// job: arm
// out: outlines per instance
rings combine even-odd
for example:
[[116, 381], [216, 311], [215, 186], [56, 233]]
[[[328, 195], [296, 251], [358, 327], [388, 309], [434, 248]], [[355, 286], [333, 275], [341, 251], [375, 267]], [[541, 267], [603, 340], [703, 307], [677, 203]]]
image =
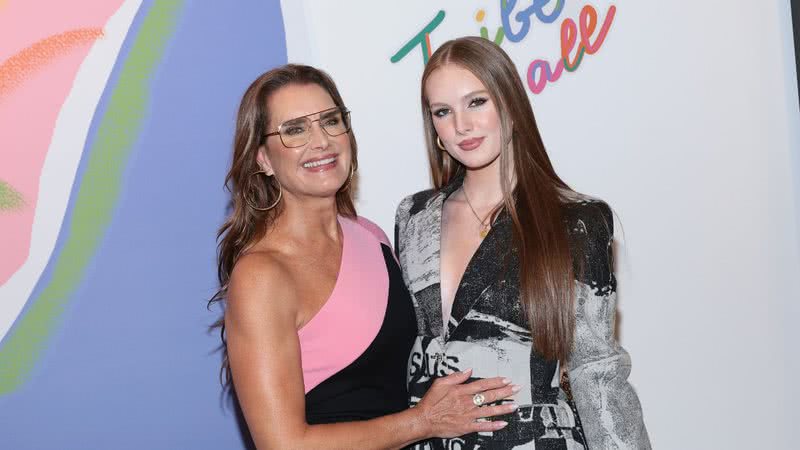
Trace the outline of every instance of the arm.
[[478, 430], [495, 430], [501, 428], [497, 422], [474, 422], [478, 416], [502, 414], [509, 411], [478, 409], [468, 404], [472, 391], [503, 387], [489, 392], [501, 399], [511, 394], [511, 387], [494, 379], [462, 385], [470, 373], [458, 375], [442, 382], [426, 396], [427, 403], [402, 412], [367, 421], [319, 425], [307, 425], [305, 418], [305, 398], [299, 340], [297, 335], [298, 301], [294, 296], [288, 276], [276, 263], [261, 255], [247, 255], [238, 262], [231, 277], [225, 321], [229, 359], [237, 394], [252, 436], [258, 448], [347, 449], [371, 449], [398, 448], [428, 437], [447, 434], [458, 435]]
[[616, 297], [611, 250], [613, 235], [613, 219], [609, 207], [603, 203], [592, 203], [586, 207], [589, 211], [584, 221], [586, 232], [584, 245], [581, 250], [585, 253], [583, 282], [577, 284], [575, 339], [573, 350], [569, 363], [569, 376], [574, 399], [584, 428], [589, 448], [638, 449], [649, 449], [650, 445], [638, 397], [627, 379], [631, 369], [631, 361], [627, 352], [616, 342], [614, 335], [616, 308]]

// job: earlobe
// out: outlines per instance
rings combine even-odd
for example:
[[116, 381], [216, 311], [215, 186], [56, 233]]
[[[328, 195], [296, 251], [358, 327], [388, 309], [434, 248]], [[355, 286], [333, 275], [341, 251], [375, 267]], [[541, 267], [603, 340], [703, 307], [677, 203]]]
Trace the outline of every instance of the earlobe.
[[261, 170], [265, 172], [267, 176], [272, 176], [274, 173], [271, 164], [267, 155], [265, 146], [262, 145], [258, 148], [257, 153], [257, 162]]

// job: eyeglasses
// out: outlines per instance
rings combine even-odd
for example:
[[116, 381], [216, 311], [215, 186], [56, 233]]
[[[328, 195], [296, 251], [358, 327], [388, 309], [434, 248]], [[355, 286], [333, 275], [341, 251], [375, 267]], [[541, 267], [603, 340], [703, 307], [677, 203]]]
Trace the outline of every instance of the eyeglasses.
[[[350, 129], [350, 111], [336, 107], [289, 120], [281, 124], [276, 132], [268, 133], [263, 135], [265, 139], [270, 136], [279, 135], [281, 141], [285, 147], [291, 148], [300, 147], [308, 143], [311, 138], [311, 127], [313, 122], [318, 122], [327, 135], [334, 137], [347, 133]], [[308, 117], [319, 114], [319, 118], [312, 120]]]

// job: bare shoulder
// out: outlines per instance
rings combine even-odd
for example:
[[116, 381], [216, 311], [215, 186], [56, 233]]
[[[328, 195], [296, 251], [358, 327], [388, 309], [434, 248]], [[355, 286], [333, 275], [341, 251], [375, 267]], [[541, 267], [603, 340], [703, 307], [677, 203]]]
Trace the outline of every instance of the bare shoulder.
[[228, 288], [227, 309], [226, 314], [240, 319], [261, 317], [271, 320], [291, 319], [297, 315], [297, 300], [291, 285], [291, 277], [288, 269], [274, 253], [257, 251], [245, 254], [236, 263], [232, 271]]

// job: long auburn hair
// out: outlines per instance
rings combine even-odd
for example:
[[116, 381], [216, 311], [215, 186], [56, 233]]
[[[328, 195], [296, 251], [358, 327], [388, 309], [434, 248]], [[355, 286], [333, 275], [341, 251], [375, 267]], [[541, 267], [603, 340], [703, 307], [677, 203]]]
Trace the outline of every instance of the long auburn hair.
[[503, 197], [502, 207], [510, 216], [513, 226], [513, 243], [519, 254], [520, 270], [520, 301], [526, 313], [532, 333], [534, 350], [546, 359], [566, 362], [572, 349], [575, 320], [573, 264], [562, 209], [564, 197], [574, 192], [556, 173], [546, 152], [525, 90], [512, 60], [500, 47], [485, 39], [476, 37], [464, 37], [446, 42], [433, 53], [423, 72], [421, 83], [421, 101], [425, 135], [433, 184], [438, 190], [466, 172], [465, 167], [446, 152], [439, 149], [436, 142], [437, 137], [425, 88], [428, 78], [438, 69], [449, 64], [456, 65], [469, 71], [485, 86], [497, 108], [501, 121], [501, 142], [506, 143], [499, 154]]
[[[282, 202], [266, 212], [253, 207], [265, 207], [278, 200], [279, 188], [274, 177], [264, 177], [256, 172], [262, 171], [257, 161], [258, 153], [265, 144], [264, 134], [272, 131], [267, 129], [270, 121], [269, 100], [274, 93], [289, 85], [318, 85], [330, 95], [337, 107], [347, 109], [334, 82], [328, 74], [316, 68], [304, 65], [288, 64], [264, 73], [252, 82], [242, 97], [237, 115], [231, 167], [225, 179], [225, 187], [231, 193], [230, 213], [218, 232], [218, 271], [219, 289], [209, 301], [209, 305], [225, 300], [231, 273], [238, 259], [254, 244], [264, 237], [271, 225], [282, 211]], [[348, 181], [336, 194], [337, 213], [347, 217], [355, 218], [356, 214], [353, 198], [355, 185]], [[232, 384], [225, 337], [224, 312], [223, 317], [216, 321], [211, 328], [219, 328], [223, 360], [220, 374], [224, 385], [228, 387]], [[353, 173], [357, 170], [357, 145], [352, 129], [348, 133], [351, 150], [351, 161]]]

